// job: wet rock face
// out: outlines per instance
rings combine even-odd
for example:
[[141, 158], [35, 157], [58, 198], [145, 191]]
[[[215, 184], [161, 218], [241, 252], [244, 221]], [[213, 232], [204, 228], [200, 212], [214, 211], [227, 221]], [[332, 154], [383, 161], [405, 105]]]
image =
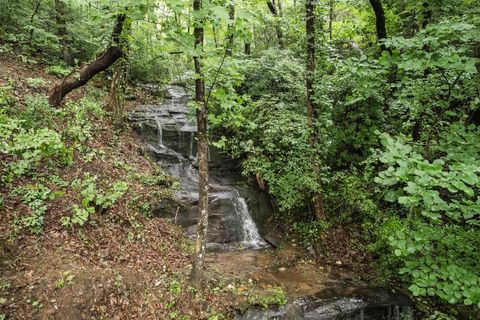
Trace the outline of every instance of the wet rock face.
[[[198, 172], [196, 168], [196, 126], [195, 119], [188, 106], [189, 96], [183, 87], [175, 86], [167, 86], [167, 90], [171, 97], [161, 105], [141, 105], [128, 117], [135, 131], [143, 136], [149, 147], [150, 151], [154, 156], [171, 175], [180, 178], [181, 186], [175, 197], [176, 199], [167, 203], [159, 203], [154, 212], [155, 216], [174, 219], [176, 223], [184, 227], [189, 235], [193, 237], [196, 232], [198, 200]], [[209, 154], [210, 177], [209, 194], [209, 224], [207, 240], [211, 248], [227, 248], [231, 245], [239, 244], [243, 247], [257, 247], [266, 245], [256, 232], [246, 232], [245, 227], [256, 229], [256, 225], [252, 225], [251, 216], [263, 216], [268, 213], [269, 207], [266, 197], [249, 187], [238, 173], [236, 163], [221, 156], [216, 149], [210, 147]]]
[[292, 320], [394, 320], [411, 320], [415, 319], [414, 314], [413, 305], [410, 299], [405, 295], [392, 289], [380, 287], [342, 288], [333, 286], [314, 295], [298, 299], [289, 303], [283, 308], [275, 308], [264, 310], [259, 308], [253, 307], [248, 310], [244, 313], [236, 316], [235, 320], [271, 320], [275, 319]]
[[164, 97], [167, 99], [171, 99], [172, 97], [168, 90], [166, 90], [162, 87], [156, 84], [137, 84], [137, 87], [149, 93], [154, 96], [160, 97]]

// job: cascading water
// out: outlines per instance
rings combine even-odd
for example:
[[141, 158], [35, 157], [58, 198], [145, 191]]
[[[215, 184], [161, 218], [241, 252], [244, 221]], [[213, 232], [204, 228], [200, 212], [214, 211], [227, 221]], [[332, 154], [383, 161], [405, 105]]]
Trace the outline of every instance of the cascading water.
[[233, 204], [236, 212], [243, 226], [243, 236], [242, 245], [246, 247], [257, 248], [262, 248], [266, 247], [266, 244], [261, 237], [259, 233], [256, 225], [251, 216], [246, 200], [239, 196], [233, 199]]
[[161, 123], [158, 116], [155, 116], [155, 120], [157, 125], [158, 131], [158, 144], [159, 146], [163, 146], [163, 132], [162, 128]]
[[[196, 125], [189, 113], [188, 103], [189, 97], [184, 88], [179, 86], [167, 86], [171, 99], [166, 100], [162, 105], [150, 105], [140, 106], [135, 112], [130, 115], [130, 120], [135, 124], [139, 124], [140, 133], [147, 138], [151, 149], [158, 159], [171, 175], [180, 179], [181, 186], [176, 195], [179, 205], [175, 208], [165, 208], [165, 211], [172, 210], [176, 221], [186, 228], [188, 234], [194, 236], [196, 228], [196, 210], [198, 203], [198, 171], [196, 167]], [[209, 148], [208, 156], [210, 164], [214, 167], [211, 171], [209, 187], [209, 201], [210, 205], [209, 214], [208, 247], [217, 249], [248, 248], [258, 249], [268, 247], [262, 239], [252, 216], [252, 209], [248, 204], [253, 203], [255, 207], [258, 202], [258, 194], [248, 186], [242, 186], [242, 180], [237, 173], [216, 172], [213, 162], [219, 159], [215, 150]], [[219, 161], [221, 166], [229, 161]]]

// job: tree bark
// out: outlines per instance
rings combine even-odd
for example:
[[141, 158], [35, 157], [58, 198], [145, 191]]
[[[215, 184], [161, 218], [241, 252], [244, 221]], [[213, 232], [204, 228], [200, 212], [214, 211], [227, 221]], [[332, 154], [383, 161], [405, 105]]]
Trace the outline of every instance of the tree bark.
[[[208, 225], [208, 151], [207, 124], [207, 106], [205, 102], [205, 90], [204, 75], [202, 69], [201, 53], [204, 41], [204, 37], [203, 20], [195, 22], [194, 32], [195, 42], [195, 52], [194, 61], [196, 78], [195, 83], [195, 97], [196, 105], [198, 153], [197, 154], [199, 166], [199, 196], [197, 233], [191, 278], [195, 288], [200, 289], [203, 275], [203, 269], [205, 254], [205, 247]], [[202, 7], [202, 0], [193, 0], [193, 10], [198, 13]]]
[[29, 39], [28, 43], [30, 46], [33, 40], [34, 30], [34, 29], [33, 25], [35, 16], [38, 14], [41, 4], [41, 0], [38, 0], [35, 7], [34, 11], [31, 16], [30, 19], [30, 26]]
[[270, 0], [267, 0], [267, 5], [270, 11], [274, 17], [275, 19], [275, 28], [277, 36], [279, 46], [282, 50], [285, 46], [283, 36], [283, 32], [280, 25], [279, 19], [280, 17], [277, 9], [275, 5], [275, 3]]
[[50, 90], [49, 97], [49, 103], [54, 106], [59, 106], [67, 94], [76, 89], [84, 85], [93, 77], [97, 74], [107, 69], [121, 57], [123, 53], [120, 43], [120, 38], [126, 17], [123, 13], [117, 16], [117, 21], [112, 34], [112, 43], [108, 49], [98, 58], [90, 64], [84, 66], [77, 72], [72, 73], [64, 78], [61, 82], [57, 84]]
[[227, 36], [226, 52], [227, 56], [231, 56], [233, 53], [234, 40], [235, 12], [234, 0], [230, 0], [229, 5], [229, 19], [230, 19], [228, 27]]
[[385, 45], [381, 42], [382, 40], [387, 39], [386, 23], [384, 10], [382, 5], [381, 0], [369, 0], [372, 7], [374, 11], [376, 19], [376, 24], [377, 40], [380, 44], [380, 48], [382, 52], [388, 50]]
[[55, 0], [55, 5], [57, 29], [57, 35], [59, 39], [59, 42], [62, 49], [62, 58], [66, 65], [70, 66], [74, 66], [74, 58], [69, 48], [68, 35], [66, 27], [65, 12], [65, 3], [61, 0]]
[[251, 55], [251, 43], [247, 42], [245, 42], [244, 45], [244, 51], [245, 55]]
[[280, 17], [283, 17], [283, 5], [281, 1], [283, 0], [277, 0], [278, 12]]
[[422, 24], [422, 28], [425, 29], [430, 22], [432, 18], [432, 11], [430, 7], [430, 3], [428, 1], [424, 1], [422, 5], [423, 7], [423, 15], [422, 13], [423, 19]]
[[329, 35], [329, 40], [332, 41], [333, 39], [333, 28], [334, 10], [334, 0], [330, 0], [329, 3], [329, 31], [328, 29]]
[[[321, 186], [321, 177], [320, 166], [318, 162], [318, 156], [316, 151], [318, 143], [318, 135], [315, 124], [316, 120], [318, 117], [318, 111], [313, 100], [314, 90], [313, 85], [314, 83], [315, 69], [315, 7], [314, 0], [306, 0], [306, 25], [307, 47], [307, 67], [306, 80], [307, 98], [306, 100], [308, 125], [310, 129], [310, 145], [313, 150], [313, 157], [312, 161], [314, 164], [315, 177], [319, 186]], [[320, 220], [324, 220], [325, 217], [322, 192], [316, 191], [314, 195], [315, 216]]]

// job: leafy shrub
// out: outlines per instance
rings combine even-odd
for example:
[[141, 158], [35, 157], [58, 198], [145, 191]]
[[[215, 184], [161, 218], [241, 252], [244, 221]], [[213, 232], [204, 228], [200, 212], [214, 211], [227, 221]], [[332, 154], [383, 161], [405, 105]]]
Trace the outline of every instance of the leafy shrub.
[[[386, 134], [381, 135], [385, 151], [380, 154], [379, 159], [387, 168], [379, 173], [375, 181], [390, 190], [384, 198], [388, 201], [397, 203], [405, 209], [403, 214], [407, 217], [394, 224], [385, 224], [380, 231], [381, 238], [402, 267], [400, 271], [411, 283], [410, 289], [415, 296], [436, 296], [450, 303], [477, 304], [480, 308], [480, 255], [477, 249], [480, 245], [480, 237], [478, 220], [480, 215], [480, 165], [480, 151], [477, 147], [480, 143], [480, 130], [473, 126], [468, 127], [460, 123], [456, 123], [440, 136], [438, 143], [425, 150], [410, 144], [407, 138], [400, 136], [395, 139]], [[430, 159], [426, 158], [425, 154], [431, 154]]]
[[0, 86], [0, 108], [6, 108], [12, 106], [14, 102], [14, 99], [11, 93], [12, 87], [10, 86]]
[[[375, 222], [381, 214], [379, 209], [371, 193], [375, 191], [367, 179], [369, 177], [361, 177], [357, 171], [351, 171], [349, 172], [339, 172], [333, 175], [325, 185], [325, 203], [326, 211], [332, 213], [330, 218], [336, 221], [344, 223], [359, 223], [370, 224]], [[367, 229], [372, 229], [370, 225]]]
[[53, 66], [48, 66], [45, 68], [45, 72], [48, 74], [53, 75], [59, 78], [62, 78], [70, 74], [71, 72], [70, 68], [65, 67], [60, 65], [51, 65]]
[[54, 192], [43, 185], [38, 184], [16, 188], [13, 192], [14, 195], [18, 195], [22, 197], [22, 202], [30, 208], [31, 214], [25, 217], [21, 217], [19, 221], [22, 227], [28, 228], [33, 233], [41, 233], [43, 229], [45, 212], [46, 214], [48, 207], [45, 203], [46, 200], [53, 200], [58, 196], [64, 194], [61, 192]]
[[103, 192], [97, 188], [97, 177], [86, 174], [83, 180], [77, 179], [72, 184], [75, 189], [80, 192], [80, 205], [76, 204], [72, 206], [73, 216], [71, 217], [64, 217], [61, 223], [65, 226], [70, 226], [73, 224], [83, 226], [88, 220], [91, 214], [95, 213], [96, 211], [105, 210], [113, 206], [123, 194], [127, 191], [128, 187], [127, 182], [117, 182], [113, 183], [112, 187]]
[[267, 308], [271, 306], [284, 306], [287, 302], [284, 291], [282, 287], [274, 287], [272, 288], [268, 288], [266, 294], [261, 295], [255, 294], [248, 296], [248, 303], [251, 305], [258, 305], [264, 307], [262, 308]]
[[286, 104], [291, 104], [295, 111], [304, 110], [305, 90], [304, 81], [303, 83], [305, 69], [303, 60], [300, 60], [287, 50], [277, 50], [273, 49], [263, 52], [260, 57], [236, 62], [240, 67], [240, 70], [245, 78], [238, 91], [241, 94], [248, 94], [254, 102], [255, 101], [269, 97], [277, 99]]
[[92, 137], [93, 126], [92, 123], [93, 119], [102, 119], [106, 113], [98, 103], [88, 98], [84, 98], [76, 102], [69, 101], [66, 105], [63, 115], [68, 121], [68, 125], [63, 133], [64, 136], [75, 143], [78, 148], [83, 148], [85, 147], [84, 143]]
[[17, 116], [25, 122], [24, 126], [28, 128], [40, 128], [47, 127], [51, 128], [55, 119], [61, 115], [61, 111], [59, 109], [51, 107], [46, 96], [41, 94], [37, 95], [29, 96], [26, 99], [24, 108]]
[[46, 84], [45, 80], [41, 78], [26, 78], [25, 81], [29, 87], [30, 86], [32, 88], [39, 88], [45, 86]]
[[7, 166], [5, 180], [10, 181], [15, 177], [30, 173], [34, 169], [40, 165], [43, 161], [52, 162], [56, 162], [62, 165], [66, 165], [71, 163], [73, 154], [71, 149], [65, 146], [58, 133], [50, 129], [31, 129], [27, 131], [23, 128], [24, 120], [17, 120], [0, 114], [0, 136], [2, 139], [2, 145], [0, 145], [0, 153], [6, 154], [14, 157], [15, 161], [10, 162]]
[[143, 185], [148, 186], [169, 186], [173, 183], [172, 182], [170, 178], [166, 173], [164, 170], [159, 167], [155, 167], [155, 168], [154, 172], [149, 174], [143, 175], [135, 175], [135, 179], [141, 182]]
[[290, 229], [290, 231], [294, 237], [298, 238], [303, 246], [307, 248], [308, 247], [314, 246], [320, 242], [322, 237], [322, 234], [329, 228], [330, 224], [325, 221], [312, 221], [308, 222], [294, 222]]
[[254, 119], [254, 125], [243, 130], [239, 139], [232, 142], [232, 148], [234, 152], [245, 157], [243, 164], [245, 174], [259, 174], [267, 184], [270, 192], [275, 198], [281, 211], [286, 211], [301, 208], [309, 198], [319, 187], [314, 176], [313, 165], [310, 159], [312, 151], [308, 143], [308, 130], [306, 117], [293, 113], [283, 103], [267, 102], [263, 100], [253, 104], [246, 112], [247, 118]]

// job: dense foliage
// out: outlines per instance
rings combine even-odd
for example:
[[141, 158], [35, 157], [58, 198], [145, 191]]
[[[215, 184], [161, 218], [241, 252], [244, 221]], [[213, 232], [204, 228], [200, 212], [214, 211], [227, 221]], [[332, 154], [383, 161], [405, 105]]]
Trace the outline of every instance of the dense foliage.
[[[319, 248], [328, 228], [358, 228], [380, 266], [380, 271], [392, 281], [400, 281], [415, 295], [434, 303], [480, 307], [480, 150], [480, 5], [476, 0], [382, 1], [388, 36], [377, 43], [376, 18], [369, 1], [319, 0], [316, 7], [316, 67], [313, 99], [318, 109], [313, 126], [309, 127], [306, 106], [306, 47], [304, 1], [272, 1], [275, 12], [263, 1], [206, 1], [193, 20], [190, 1], [179, 0], [153, 1], [1, 0], [0, 21], [0, 53], [16, 53], [26, 62], [41, 65], [45, 72], [60, 78], [100, 55], [110, 44], [116, 16], [127, 15], [130, 26], [122, 36], [127, 45], [121, 65], [99, 82], [101, 86], [114, 88], [110, 81], [122, 69], [125, 73], [124, 81], [132, 85], [145, 82], [193, 84], [192, 56], [202, 56], [212, 145], [241, 161], [245, 176], [255, 176], [266, 188], [278, 214], [305, 246]], [[52, 108], [42, 95], [31, 96], [21, 103], [12, 95], [10, 86], [0, 87], [0, 154], [10, 161], [0, 170], [2, 183], [8, 184], [35, 173], [39, 167], [60, 168], [70, 165], [75, 152], [94, 157], [85, 144], [91, 137], [93, 119], [102, 119], [109, 114], [97, 103], [86, 99], [68, 103], [61, 109]], [[95, 176], [86, 175], [77, 179], [72, 186], [78, 193], [69, 215], [62, 220], [65, 227], [82, 227], [92, 214], [112, 207], [129, 188], [123, 181], [101, 188]], [[19, 228], [41, 233], [48, 200], [62, 195], [43, 184], [21, 186], [14, 191], [30, 209], [31, 215], [19, 217], [13, 222]], [[324, 195], [326, 221], [315, 220], [311, 199], [320, 192]], [[202, 21], [205, 32], [205, 43], [201, 50], [194, 50], [194, 21]], [[44, 85], [40, 79], [25, 79], [26, 85], [33, 89]], [[320, 163], [321, 180], [316, 179], [315, 163]], [[312, 132], [318, 133], [318, 144], [311, 144]]]

